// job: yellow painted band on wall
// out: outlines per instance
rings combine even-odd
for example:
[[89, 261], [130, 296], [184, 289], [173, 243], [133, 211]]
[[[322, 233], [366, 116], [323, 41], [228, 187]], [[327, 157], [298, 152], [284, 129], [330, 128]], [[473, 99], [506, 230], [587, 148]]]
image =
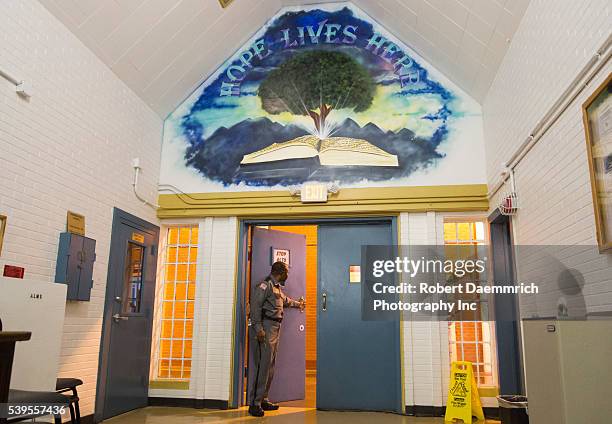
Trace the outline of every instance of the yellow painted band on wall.
[[320, 204], [301, 204], [299, 197], [291, 196], [288, 191], [263, 191], [212, 193], [191, 193], [187, 196], [179, 194], [160, 194], [159, 201], [158, 218], [180, 218], [214, 216], [258, 217], [263, 216], [296, 216], [364, 214], [437, 211], [487, 211], [489, 207], [486, 184], [466, 185], [365, 188], [341, 189], [339, 193], [331, 195], [328, 202]]
[[178, 390], [189, 390], [190, 382], [188, 381], [171, 381], [157, 380], [153, 380], [149, 382], [149, 389], [157, 389]]
[[496, 387], [480, 387], [479, 386], [478, 391], [480, 397], [489, 397], [494, 398], [499, 395], [499, 389]]

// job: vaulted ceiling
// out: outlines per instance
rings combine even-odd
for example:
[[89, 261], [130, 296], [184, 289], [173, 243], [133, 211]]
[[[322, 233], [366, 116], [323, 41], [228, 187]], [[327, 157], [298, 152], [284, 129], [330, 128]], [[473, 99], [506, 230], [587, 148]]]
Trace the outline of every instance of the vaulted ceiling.
[[[260, 28], [264, 23], [284, 6], [302, 5], [330, 2], [330, 0], [236, 0], [223, 10], [217, 0], [40, 0], [43, 5], [58, 18], [95, 53], [136, 93], [155, 111], [164, 118]], [[424, 58], [477, 101], [482, 102], [530, 0], [351, 0], [353, 4], [360, 8]]]

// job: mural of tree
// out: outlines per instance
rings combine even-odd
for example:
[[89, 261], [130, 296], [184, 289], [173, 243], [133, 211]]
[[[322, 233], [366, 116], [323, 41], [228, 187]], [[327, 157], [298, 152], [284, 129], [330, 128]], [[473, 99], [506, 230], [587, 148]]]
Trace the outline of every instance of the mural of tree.
[[319, 137], [324, 138], [329, 135], [331, 127], [326, 120], [332, 110], [350, 108], [357, 112], [365, 111], [371, 106], [375, 90], [375, 82], [365, 67], [350, 56], [342, 52], [325, 50], [314, 50], [296, 54], [270, 73], [261, 83], [258, 92], [264, 110], [272, 115], [284, 112], [311, 117]]

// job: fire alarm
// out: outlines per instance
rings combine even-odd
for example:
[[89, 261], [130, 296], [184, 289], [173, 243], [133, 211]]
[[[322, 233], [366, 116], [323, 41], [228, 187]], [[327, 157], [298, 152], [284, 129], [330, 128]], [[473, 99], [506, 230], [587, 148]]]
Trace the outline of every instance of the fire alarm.
[[518, 197], [516, 192], [509, 192], [502, 197], [498, 205], [498, 209], [502, 215], [511, 216], [515, 215], [517, 213], [519, 206]]

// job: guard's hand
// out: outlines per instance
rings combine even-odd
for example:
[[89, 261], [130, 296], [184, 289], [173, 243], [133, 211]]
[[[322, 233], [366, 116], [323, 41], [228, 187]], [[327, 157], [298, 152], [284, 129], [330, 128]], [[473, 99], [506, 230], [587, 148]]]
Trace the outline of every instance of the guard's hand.
[[300, 311], [302, 311], [303, 312], [306, 306], [306, 301], [304, 299], [300, 299], [298, 307], [299, 307]]
[[265, 341], [265, 337], [266, 335], [264, 330], [262, 329], [258, 331], [257, 335], [257, 339], [260, 343], [261, 342]]

